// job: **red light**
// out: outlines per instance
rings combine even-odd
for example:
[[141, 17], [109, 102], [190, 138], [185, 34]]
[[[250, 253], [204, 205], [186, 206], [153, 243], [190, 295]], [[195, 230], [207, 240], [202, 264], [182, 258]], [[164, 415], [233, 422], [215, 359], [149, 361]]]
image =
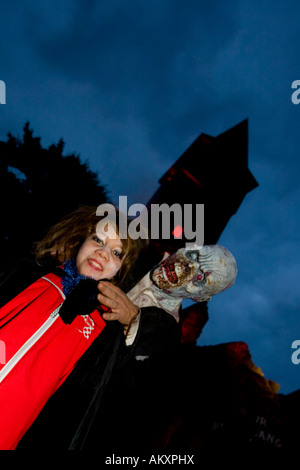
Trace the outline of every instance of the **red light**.
[[181, 236], [183, 232], [183, 228], [179, 225], [177, 226], [176, 226], [172, 233], [175, 236], [173, 237], [180, 238], [180, 236]]

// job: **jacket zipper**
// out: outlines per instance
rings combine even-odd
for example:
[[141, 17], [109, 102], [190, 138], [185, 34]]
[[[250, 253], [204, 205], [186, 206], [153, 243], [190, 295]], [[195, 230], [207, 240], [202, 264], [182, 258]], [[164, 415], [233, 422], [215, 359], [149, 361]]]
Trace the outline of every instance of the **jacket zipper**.
[[62, 304], [52, 312], [48, 318], [36, 332], [30, 337], [14, 355], [3, 367], [0, 372], [0, 384], [4, 380], [9, 373], [17, 364], [21, 359], [34, 345], [45, 333], [53, 324], [59, 317], [59, 311]]

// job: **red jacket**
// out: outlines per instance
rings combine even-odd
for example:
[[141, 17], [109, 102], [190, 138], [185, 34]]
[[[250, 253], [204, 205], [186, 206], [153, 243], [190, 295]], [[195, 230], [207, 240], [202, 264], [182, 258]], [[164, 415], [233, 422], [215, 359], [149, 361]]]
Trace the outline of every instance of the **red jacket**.
[[50, 273], [35, 282], [0, 309], [0, 340], [5, 343], [6, 364], [0, 364], [0, 401], [1, 405], [0, 420], [0, 450], [11, 450], [15, 448], [21, 438], [31, 425], [47, 401], [71, 372], [78, 360], [104, 328], [105, 323], [96, 309], [91, 315], [77, 316], [71, 325], [64, 324], [59, 315], [59, 309], [65, 297], [61, 287], [61, 280], [57, 275]]

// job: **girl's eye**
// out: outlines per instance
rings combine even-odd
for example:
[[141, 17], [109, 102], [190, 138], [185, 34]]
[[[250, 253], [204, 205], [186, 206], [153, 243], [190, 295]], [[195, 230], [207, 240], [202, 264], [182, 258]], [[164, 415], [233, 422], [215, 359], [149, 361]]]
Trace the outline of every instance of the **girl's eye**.
[[120, 259], [122, 259], [122, 255], [123, 256], [121, 252], [115, 250], [114, 249], [113, 254], [119, 258]]
[[92, 239], [98, 243], [102, 245], [103, 243], [103, 241], [99, 238], [97, 236], [93, 236]]
[[[100, 245], [104, 245], [104, 241], [97, 236], [96, 235], [92, 237], [92, 241], [93, 240]], [[117, 258], [122, 259], [123, 255], [123, 253], [117, 250], [113, 250], [113, 253]]]

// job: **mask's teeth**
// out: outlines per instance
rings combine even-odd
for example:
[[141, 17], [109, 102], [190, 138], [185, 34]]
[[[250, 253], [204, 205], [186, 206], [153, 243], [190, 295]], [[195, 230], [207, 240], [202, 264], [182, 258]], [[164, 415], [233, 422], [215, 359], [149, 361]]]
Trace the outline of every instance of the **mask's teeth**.
[[174, 264], [170, 264], [172, 265], [166, 265], [165, 268], [165, 272], [168, 279], [172, 284], [176, 284], [178, 282], [178, 278], [175, 271]]

